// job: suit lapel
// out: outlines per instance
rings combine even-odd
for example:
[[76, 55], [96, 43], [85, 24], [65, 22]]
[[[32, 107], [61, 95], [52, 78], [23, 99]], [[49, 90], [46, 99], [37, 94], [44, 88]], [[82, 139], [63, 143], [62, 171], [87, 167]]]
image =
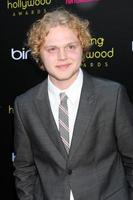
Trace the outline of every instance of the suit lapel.
[[52, 141], [53, 143], [56, 147], [59, 153], [61, 153], [64, 158], [66, 159], [68, 155], [67, 154], [64, 146], [60, 137], [59, 132], [56, 125], [51, 109], [49, 100], [48, 95], [47, 79], [46, 79], [41, 86], [41, 87], [38, 94], [37, 98], [36, 105], [38, 111], [44, 127], [49, 137]]
[[82, 90], [80, 100], [79, 106], [75, 123], [72, 140], [71, 146], [69, 154], [69, 158], [71, 159], [75, 152], [78, 147], [79, 147], [80, 143], [84, 137], [87, 131], [86, 130], [90, 123], [92, 118], [93, 112], [94, 114], [95, 104], [94, 87], [92, 82], [91, 80], [91, 76], [90, 76], [85, 73], [84, 72], [84, 77]]
[[[86, 130], [89, 125], [91, 121], [92, 116], [94, 112], [95, 106], [95, 102], [94, 87], [91, 76], [87, 75], [89, 74], [84, 73], [84, 77], [82, 90], [80, 100], [79, 106], [75, 123], [73, 134], [69, 156], [70, 160], [74, 154], [79, 146], [81, 141], [82, 141], [87, 131]], [[37, 109], [44, 127], [49, 137], [52, 141], [53, 143], [56, 147], [58, 153], [66, 160], [68, 159], [68, 155], [66, 151], [63, 143], [61, 139], [53, 116], [52, 113], [49, 100], [48, 95], [47, 78], [42, 84], [40, 88], [35, 102], [36, 104]]]

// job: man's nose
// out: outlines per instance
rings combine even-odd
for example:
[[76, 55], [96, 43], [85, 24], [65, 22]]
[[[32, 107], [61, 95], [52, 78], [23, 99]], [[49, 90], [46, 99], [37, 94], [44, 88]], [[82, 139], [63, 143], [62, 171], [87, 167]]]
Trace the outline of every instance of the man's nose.
[[64, 48], [60, 48], [62, 49], [59, 49], [58, 54], [58, 59], [63, 60], [65, 60], [67, 58], [67, 54]]

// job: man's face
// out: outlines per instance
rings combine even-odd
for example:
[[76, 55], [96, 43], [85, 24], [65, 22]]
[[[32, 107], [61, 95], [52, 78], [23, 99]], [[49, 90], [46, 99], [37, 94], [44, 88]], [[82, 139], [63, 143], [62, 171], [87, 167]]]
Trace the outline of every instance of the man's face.
[[62, 89], [64, 89], [70, 86], [76, 78], [78, 74], [82, 59], [82, 55], [83, 51], [79, 40], [77, 36], [77, 33], [75, 32], [71, 29], [65, 26], [59, 26], [51, 28], [48, 34], [45, 39], [45, 41], [42, 45], [40, 49], [40, 56], [43, 63], [44, 67], [47, 71], [52, 82], [58, 87]]

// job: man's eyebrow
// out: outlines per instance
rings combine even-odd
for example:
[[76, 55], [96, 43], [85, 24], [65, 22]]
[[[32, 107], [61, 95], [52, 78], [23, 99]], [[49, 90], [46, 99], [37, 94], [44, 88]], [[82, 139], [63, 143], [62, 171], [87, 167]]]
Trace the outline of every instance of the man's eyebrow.
[[44, 45], [45, 48], [54, 47], [58, 47], [55, 45]]
[[[76, 41], [71, 41], [73, 42], [69, 42], [65, 44], [63, 45], [65, 46], [71, 44], [78, 44], [80, 42]], [[58, 47], [58, 45], [48, 44], [50, 45], [45, 45], [43, 46], [47, 48], [50, 47]]]

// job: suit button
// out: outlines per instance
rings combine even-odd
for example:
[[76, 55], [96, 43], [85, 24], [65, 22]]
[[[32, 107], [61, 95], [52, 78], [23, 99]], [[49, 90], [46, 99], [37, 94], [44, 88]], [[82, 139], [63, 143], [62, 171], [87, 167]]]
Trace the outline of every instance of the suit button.
[[71, 175], [72, 174], [72, 170], [70, 169], [68, 169], [67, 173], [69, 174], [67, 175]]

